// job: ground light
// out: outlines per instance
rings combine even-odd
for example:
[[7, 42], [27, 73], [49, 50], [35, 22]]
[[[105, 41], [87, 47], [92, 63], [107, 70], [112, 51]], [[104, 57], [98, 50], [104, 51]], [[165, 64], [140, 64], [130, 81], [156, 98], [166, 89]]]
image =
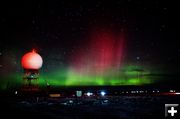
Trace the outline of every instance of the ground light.
[[106, 92], [102, 91], [101, 90], [101, 94], [100, 92], [101, 96], [105, 96], [106, 94]]
[[89, 96], [93, 95], [93, 93], [89, 92], [88, 91], [86, 95]]

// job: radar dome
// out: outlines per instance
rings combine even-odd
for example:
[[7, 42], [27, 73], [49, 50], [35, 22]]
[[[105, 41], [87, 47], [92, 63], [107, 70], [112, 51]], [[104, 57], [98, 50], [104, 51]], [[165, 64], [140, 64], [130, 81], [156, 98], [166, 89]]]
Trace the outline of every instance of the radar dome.
[[34, 49], [32, 52], [29, 52], [25, 54], [22, 58], [21, 63], [23, 68], [26, 69], [36, 69], [36, 70], [41, 68], [42, 66], [43, 61], [41, 56], [37, 53], [36, 53]]

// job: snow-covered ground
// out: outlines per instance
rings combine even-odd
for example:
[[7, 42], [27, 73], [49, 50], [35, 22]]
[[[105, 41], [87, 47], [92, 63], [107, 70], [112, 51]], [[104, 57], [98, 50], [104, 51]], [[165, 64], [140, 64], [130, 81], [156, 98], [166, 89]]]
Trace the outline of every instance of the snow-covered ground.
[[[164, 105], [168, 103], [169, 104], [176, 103], [180, 104], [180, 97], [174, 96], [118, 96], [114, 97], [92, 98], [79, 99], [73, 98], [48, 99], [44, 100], [39, 99], [34, 101], [26, 100], [18, 100], [20, 101], [10, 103], [7, 107], [4, 107], [4, 111], [10, 113], [15, 113], [13, 117], [26, 118], [38, 118], [69, 119], [104, 119], [141, 119], [164, 118], [165, 109]], [[10, 115], [4, 115], [8, 117]], [[5, 109], [5, 108], [9, 108], [10, 109]]]

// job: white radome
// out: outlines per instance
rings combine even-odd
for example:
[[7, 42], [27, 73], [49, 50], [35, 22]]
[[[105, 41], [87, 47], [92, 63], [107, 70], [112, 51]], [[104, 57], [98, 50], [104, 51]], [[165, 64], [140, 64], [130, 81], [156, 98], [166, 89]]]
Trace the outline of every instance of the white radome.
[[42, 66], [43, 62], [42, 58], [39, 54], [34, 51], [30, 52], [29, 52], [25, 54], [22, 58], [21, 63], [23, 68], [26, 69], [40, 69]]

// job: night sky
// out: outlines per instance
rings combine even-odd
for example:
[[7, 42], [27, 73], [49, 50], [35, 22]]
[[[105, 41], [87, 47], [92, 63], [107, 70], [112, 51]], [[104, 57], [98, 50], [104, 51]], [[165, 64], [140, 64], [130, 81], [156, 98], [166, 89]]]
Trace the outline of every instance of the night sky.
[[[48, 2], [35, 0], [30, 2], [26, 1], [22, 2], [13, 1], [0, 4], [1, 13], [0, 22], [1, 35], [0, 52], [0, 59], [1, 89], [7, 88], [11, 83], [15, 85], [22, 81], [23, 70], [20, 63], [22, 56], [34, 48], [43, 58], [43, 66], [40, 70], [41, 74], [40, 83], [47, 82], [55, 86], [64, 85], [135, 85], [153, 84], [168, 85], [177, 85], [180, 62], [180, 49], [177, 37], [178, 36], [177, 31], [178, 28], [177, 23], [178, 12], [176, 4], [171, 1], [167, 2], [163, 0], [137, 0], [85, 1], [52, 0]], [[137, 73], [141, 72], [141, 77], [137, 79]]]

